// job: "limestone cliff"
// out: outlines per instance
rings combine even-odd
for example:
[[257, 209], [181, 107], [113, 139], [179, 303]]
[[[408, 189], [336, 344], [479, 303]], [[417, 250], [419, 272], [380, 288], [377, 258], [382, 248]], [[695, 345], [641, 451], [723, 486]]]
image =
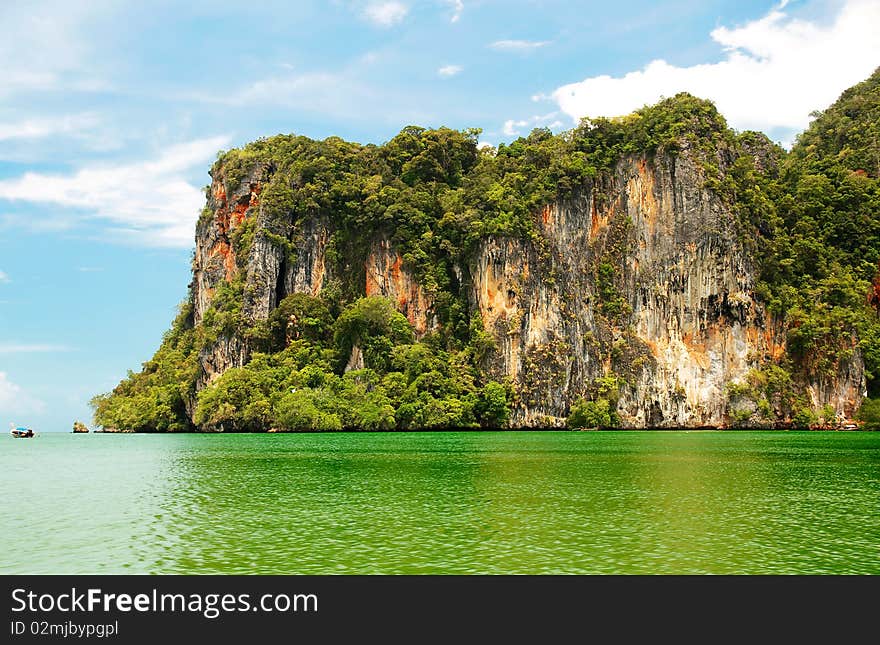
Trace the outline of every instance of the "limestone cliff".
[[[778, 323], [754, 298], [754, 264], [738, 239], [738, 219], [716, 194], [705, 188], [703, 173], [688, 156], [629, 156], [619, 161], [605, 182], [582, 186], [571, 199], [547, 206], [541, 214], [540, 244], [500, 238], [487, 240], [473, 259], [471, 301], [500, 347], [489, 366], [494, 375], [511, 377], [522, 397], [513, 418], [524, 426], [563, 425], [573, 399], [588, 394], [591, 382], [609, 373], [623, 375], [617, 409], [625, 427], [724, 427], [728, 420], [727, 384], [743, 380], [751, 370], [781, 358], [785, 352], [785, 336]], [[840, 366], [840, 376], [807, 383], [814, 405], [831, 404], [839, 416], [851, 417], [866, 390], [864, 370], [858, 351]], [[625, 300], [617, 316], [596, 316], [602, 308], [602, 291], [597, 285], [597, 266], [607, 262], [614, 268], [614, 288]]]
[[[284, 226], [277, 233], [261, 207], [259, 196], [263, 184], [271, 178], [272, 169], [265, 164], [256, 164], [233, 190], [229, 188], [230, 181], [222, 166], [218, 167], [208, 192], [207, 203], [196, 229], [196, 246], [193, 264], [193, 280], [190, 287], [195, 326], [201, 323], [217, 289], [236, 281], [244, 281], [243, 306], [245, 317], [252, 321], [264, 320], [286, 294], [303, 292], [315, 295], [320, 291], [325, 279], [325, 254], [329, 237], [328, 223], [320, 218], [303, 220], [299, 226]], [[199, 355], [200, 374], [197, 383], [197, 391], [202, 389], [231, 367], [240, 367], [249, 361], [250, 349], [246, 340], [235, 334], [221, 334], [215, 341], [202, 349]], [[235, 240], [237, 236], [253, 236], [248, 249], [246, 239], [239, 246], [245, 253], [239, 254], [236, 250]], [[279, 237], [286, 242], [279, 245]]]
[[[494, 337], [496, 346], [484, 366], [495, 379], [509, 379], [517, 394], [512, 417], [513, 426], [562, 427], [574, 400], [589, 395], [596, 379], [609, 374], [621, 375], [617, 411], [624, 427], [725, 427], [729, 421], [728, 383], [742, 381], [750, 371], [785, 355], [785, 333], [754, 296], [754, 262], [742, 245], [737, 217], [721, 197], [707, 188], [703, 171], [689, 154], [625, 155], [608, 175], [578, 187], [571, 195], [536, 212], [537, 239], [492, 236], [483, 240], [458, 271], [467, 303]], [[306, 218], [281, 226], [269, 222], [260, 205], [260, 190], [271, 170], [259, 165], [233, 190], [227, 189], [221, 167], [211, 186], [206, 213], [198, 226], [192, 293], [196, 324], [201, 320], [219, 284], [242, 279], [245, 317], [262, 321], [290, 293], [319, 294], [332, 271], [326, 255], [334, 231], [325, 217]], [[388, 296], [408, 319], [418, 338], [438, 327], [432, 300], [387, 236], [370, 240], [359, 278], [363, 294]], [[840, 417], [851, 418], [865, 390], [864, 368], [857, 350], [840, 365], [836, 376], [805, 383], [815, 406], [832, 405]], [[229, 368], [246, 364], [250, 353], [246, 339], [224, 335], [200, 353], [200, 390]], [[246, 258], [237, 257], [231, 237], [249, 217], [253, 220], [253, 241]], [[363, 368], [361, 350], [355, 346], [347, 369]], [[603, 267], [611, 267], [609, 284], [601, 284]], [[619, 296], [610, 315], [607, 300]]]
[[377, 295], [389, 298], [394, 301], [399, 310], [406, 316], [418, 337], [422, 337], [428, 331], [437, 327], [437, 322], [432, 313], [432, 302], [416, 279], [404, 266], [403, 258], [392, 246], [391, 242], [385, 237], [372, 243], [365, 265], [366, 280], [365, 285], [365, 295], [370, 296]]
[[477, 131], [407, 127], [382, 146], [280, 134], [222, 154], [212, 168], [206, 204], [197, 224], [189, 297], [153, 359], [95, 402], [98, 425], [138, 431], [382, 430], [463, 427], [848, 427], [880, 391], [880, 188], [873, 135], [880, 112], [880, 69], [870, 80], [845, 92], [787, 152], [759, 133], [732, 131], [711, 103], [683, 93], [619, 119], [586, 119], [573, 130], [557, 135], [541, 129], [496, 149], [479, 149]]

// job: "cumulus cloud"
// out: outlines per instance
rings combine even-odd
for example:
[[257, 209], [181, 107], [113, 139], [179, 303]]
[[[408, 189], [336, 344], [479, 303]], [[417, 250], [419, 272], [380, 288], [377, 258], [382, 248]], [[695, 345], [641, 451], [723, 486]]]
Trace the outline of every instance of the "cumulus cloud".
[[490, 44], [489, 47], [499, 51], [522, 52], [530, 52], [542, 47], [549, 45], [552, 41], [539, 41], [517, 40], [499, 40]]
[[459, 73], [464, 69], [458, 65], [446, 65], [441, 67], [437, 71], [438, 75], [445, 77], [451, 77]]
[[846, 0], [831, 22], [826, 25], [795, 18], [782, 11], [787, 3], [783, 2], [763, 17], [737, 27], [719, 27], [711, 32], [711, 38], [723, 48], [724, 58], [720, 62], [678, 67], [658, 58], [642, 68], [619, 77], [603, 75], [559, 87], [552, 94], [560, 109], [576, 121], [585, 116], [618, 116], [682, 91], [713, 100], [734, 128], [768, 130], [779, 128], [795, 131], [808, 126], [810, 112], [830, 105], [844, 89], [868, 77], [880, 62], [880, 39], [876, 36], [880, 23], [880, 4], [873, 0]]
[[138, 244], [175, 247], [187, 247], [192, 245], [194, 225], [204, 201], [204, 193], [184, 179], [184, 174], [196, 165], [203, 166], [228, 144], [228, 137], [223, 136], [197, 140], [169, 147], [156, 160], [120, 165], [86, 167], [67, 175], [29, 172], [20, 177], [0, 181], [0, 199], [62, 206], [80, 210], [87, 217], [98, 218], [110, 224], [106, 230], [111, 237], [119, 237]]
[[8, 376], [6, 372], [0, 372], [0, 409], [9, 415], [39, 413], [43, 411], [45, 407], [44, 403], [25, 392], [20, 386], [9, 380]]
[[369, 21], [374, 24], [381, 27], [390, 27], [403, 21], [410, 8], [404, 3], [396, 1], [387, 1], [385, 2], [371, 2], [364, 8], [363, 13], [364, 17]]
[[517, 128], [525, 127], [529, 122], [525, 120], [516, 120], [510, 119], [504, 122], [502, 130], [503, 134], [507, 136], [515, 136], [521, 133], [519, 131]]

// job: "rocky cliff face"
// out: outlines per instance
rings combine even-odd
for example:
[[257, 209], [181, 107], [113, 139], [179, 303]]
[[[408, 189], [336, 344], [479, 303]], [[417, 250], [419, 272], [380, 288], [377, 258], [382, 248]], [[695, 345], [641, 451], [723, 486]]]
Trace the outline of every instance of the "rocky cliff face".
[[[517, 393], [512, 420], [514, 426], [562, 426], [574, 401], [593, 392], [598, 378], [617, 375], [617, 413], [625, 427], [723, 427], [729, 423], [727, 384], [742, 381], [751, 370], [780, 359], [786, 351], [781, 325], [754, 299], [754, 262], [744, 247], [734, 210], [706, 186], [703, 172], [688, 154], [623, 157], [608, 175], [579, 187], [567, 200], [548, 205], [536, 215], [538, 235], [531, 239], [492, 237], [483, 240], [456, 276], [472, 313], [494, 337], [496, 348], [487, 356], [485, 370], [495, 379], [509, 379]], [[337, 270], [327, 256], [334, 230], [325, 218], [308, 218], [282, 225], [264, 213], [259, 196], [271, 170], [259, 165], [231, 191], [221, 170], [213, 179], [206, 212], [198, 226], [192, 293], [195, 322], [200, 322], [220, 284], [243, 280], [243, 314], [251, 320], [264, 320], [288, 293], [318, 294]], [[363, 266], [361, 294], [390, 297], [420, 337], [438, 326], [433, 302], [388, 237], [371, 240]], [[864, 367], [856, 350], [834, 375], [803, 384], [816, 406], [830, 404], [841, 417], [851, 417], [865, 390]], [[202, 372], [196, 388], [201, 389], [228, 368], [246, 363], [250, 352], [246, 339], [224, 335], [198, 356]], [[236, 256], [234, 235], [249, 219], [254, 237], [246, 258]], [[349, 368], [362, 367], [362, 357], [353, 354]], [[721, 167], [728, 161], [719, 153]]]
[[370, 296], [379, 295], [390, 299], [395, 302], [399, 311], [405, 315], [413, 327], [417, 338], [422, 337], [428, 331], [437, 327], [437, 322], [432, 313], [433, 304], [413, 275], [404, 265], [403, 259], [388, 239], [382, 238], [372, 243], [365, 265], [365, 295]]
[[193, 280], [191, 286], [195, 324], [200, 323], [217, 288], [224, 282], [231, 282], [239, 271], [238, 261], [232, 243], [233, 233], [241, 227], [246, 218], [256, 216], [259, 209], [259, 196], [266, 172], [264, 167], [256, 166], [234, 191], [227, 191], [227, 180], [224, 172], [213, 178], [208, 192], [207, 203], [196, 229], [196, 244], [193, 265]]
[[[265, 320], [284, 296], [293, 293], [318, 294], [326, 277], [325, 256], [330, 233], [326, 221], [320, 218], [303, 220], [299, 226], [287, 226], [278, 232], [263, 210], [259, 198], [262, 186], [271, 178], [271, 168], [261, 164], [251, 169], [234, 190], [228, 190], [229, 180], [221, 167], [212, 180], [205, 210], [197, 226], [191, 295], [195, 324], [201, 323], [217, 289], [238, 279], [244, 281], [243, 298], [244, 315], [251, 321]], [[246, 340], [234, 334], [221, 334], [217, 340], [199, 353], [200, 374], [195, 385], [198, 392], [230, 368], [244, 365], [250, 358], [251, 350]], [[244, 258], [238, 256], [234, 242], [236, 234], [242, 235], [244, 226], [249, 218], [253, 240]], [[278, 244], [279, 237], [288, 243]], [[190, 413], [195, 402], [189, 402]]]
[[[508, 376], [522, 395], [514, 417], [521, 425], [563, 425], [573, 399], [588, 394], [591, 383], [609, 373], [623, 374], [617, 411], [626, 427], [721, 427], [727, 423], [726, 384], [743, 380], [750, 371], [785, 354], [785, 339], [778, 324], [754, 299], [754, 268], [737, 237], [737, 220], [720, 198], [705, 188], [702, 173], [685, 155], [674, 158], [633, 156], [622, 159], [605, 182], [585, 187], [568, 201], [549, 206], [541, 213], [541, 244], [493, 238], [482, 245], [470, 268], [473, 278], [471, 301], [499, 344], [490, 368], [495, 377]], [[840, 377], [808, 384], [815, 404], [830, 403], [841, 416], [851, 415], [864, 391], [864, 372], [858, 355], [842, 365]], [[599, 285], [602, 264], [613, 266], [613, 284]], [[606, 311], [617, 293], [623, 302], [612, 302], [614, 315], [595, 315]]]

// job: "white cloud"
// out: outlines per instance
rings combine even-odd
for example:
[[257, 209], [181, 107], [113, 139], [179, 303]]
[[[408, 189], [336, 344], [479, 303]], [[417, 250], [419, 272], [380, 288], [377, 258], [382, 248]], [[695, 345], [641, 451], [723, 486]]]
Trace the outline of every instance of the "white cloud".
[[[105, 118], [93, 113], [80, 114], [35, 116], [0, 120], [0, 161], [10, 161], [19, 166], [42, 164], [51, 159], [56, 164], [84, 159], [88, 153], [96, 152], [100, 155], [123, 149], [127, 140], [134, 140], [143, 135], [129, 128], [125, 131], [120, 124], [107, 122]], [[20, 109], [14, 112], [26, 114], [34, 112], [27, 104], [32, 99], [27, 99]], [[4, 101], [0, 97], [0, 106]]]
[[460, 65], [447, 65], [440, 67], [437, 71], [438, 74], [443, 77], [451, 77], [460, 73], [463, 69]]
[[0, 343], [0, 354], [23, 353], [42, 353], [65, 352], [71, 351], [70, 348], [62, 345], [46, 344], [32, 344], [10, 343]]
[[560, 114], [557, 112], [552, 112], [544, 115], [536, 115], [529, 118], [520, 120], [510, 119], [505, 121], [502, 127], [502, 133], [509, 137], [522, 135], [521, 129], [528, 127], [533, 128], [541, 126], [552, 129], [560, 127], [564, 124], [556, 118]]
[[0, 372], [0, 410], [9, 415], [36, 413], [42, 412], [45, 408], [44, 403], [25, 392], [20, 386], [9, 380], [8, 376], [6, 372]]
[[112, 0], [97, 0], [85, 3], [62, 0], [44, 0], [39, 3], [0, 2], [0, 24], [8, 25], [0, 42], [0, 95], [12, 95], [24, 91], [88, 91], [105, 87], [105, 83], [95, 76], [96, 65], [92, 53], [99, 41], [86, 33], [90, 22], [117, 9]]
[[458, 22], [464, 9], [464, 4], [462, 0], [447, 0], [449, 5], [450, 3], [453, 8], [453, 14], [450, 20], [451, 23], [455, 23]]
[[195, 98], [209, 102], [222, 103], [239, 106], [245, 105], [278, 106], [336, 116], [353, 116], [361, 111], [365, 103], [381, 98], [380, 94], [375, 92], [357, 79], [342, 73], [313, 72], [270, 77], [258, 80], [230, 94], [212, 96], [202, 95]]
[[356, 74], [329, 72], [307, 72], [302, 74], [292, 74], [259, 79], [235, 93], [218, 97], [207, 97], [207, 100], [236, 105], [257, 105], [264, 107], [272, 105], [340, 118], [365, 117], [365, 106], [382, 105], [384, 112], [388, 110], [387, 96], [368, 86]]
[[500, 40], [494, 42], [489, 45], [490, 48], [500, 51], [523, 52], [529, 52], [548, 45], [553, 41], [538, 41], [516, 40]]
[[517, 128], [525, 127], [528, 123], [527, 121], [523, 120], [516, 121], [516, 120], [511, 119], [506, 121], [505, 120], [502, 130], [503, 134], [507, 136], [515, 136], [521, 134]]
[[215, 94], [201, 93], [191, 93], [178, 98], [182, 99], [235, 106], [256, 106], [262, 110], [272, 107], [279, 107], [340, 119], [379, 121], [397, 124], [404, 121], [410, 123], [430, 121], [435, 117], [425, 111], [425, 102], [414, 100], [411, 89], [403, 88], [374, 86], [366, 81], [365, 65], [373, 65], [381, 59], [381, 54], [371, 53], [360, 58], [357, 63], [340, 71], [287, 74], [260, 79], [233, 91]]
[[265, 103], [295, 106], [306, 102], [308, 98], [317, 96], [319, 100], [328, 94], [332, 96], [334, 88], [339, 88], [344, 81], [339, 75], [320, 72], [308, 73], [269, 77], [255, 81], [237, 92], [217, 98], [203, 97], [207, 100], [214, 100], [239, 105], [257, 103]]
[[0, 271], [0, 283], [7, 283], [11, 281], [8, 275], [8, 274], [1, 270]]
[[364, 9], [363, 13], [366, 19], [378, 26], [383, 27], [390, 27], [403, 21], [409, 10], [408, 6], [400, 2], [394, 0], [383, 2], [370, 2]]
[[760, 19], [735, 28], [718, 27], [710, 35], [725, 50], [723, 61], [680, 68], [658, 59], [641, 69], [618, 78], [602, 75], [560, 87], [552, 93], [561, 110], [575, 120], [585, 116], [614, 116], [624, 114], [682, 91], [712, 100], [734, 128], [769, 130], [776, 128], [799, 130], [808, 126], [810, 111], [824, 108], [836, 100], [842, 90], [868, 77], [880, 62], [880, 4], [874, 0], [846, 0], [829, 26], [794, 18], [781, 11], [785, 2]]
[[373, 65], [381, 61], [383, 57], [382, 53], [375, 51], [369, 51], [360, 56], [358, 60], [361, 63], [368, 66]]
[[0, 123], [0, 141], [18, 139], [32, 139], [43, 138], [53, 135], [75, 134], [95, 127], [98, 123], [97, 117], [92, 114], [80, 114], [49, 118], [28, 119], [14, 123]]
[[0, 214], [0, 230], [13, 228], [33, 233], [56, 233], [74, 228], [76, 224], [76, 218], [69, 213], [54, 212], [45, 214], [39, 218], [35, 218], [28, 214], [18, 214], [8, 213]]
[[57, 205], [85, 210], [87, 216], [109, 221], [114, 227], [107, 230], [112, 236], [118, 237], [118, 228], [124, 232], [122, 236], [138, 244], [177, 247], [187, 247], [192, 244], [194, 224], [204, 203], [204, 192], [184, 179], [185, 172], [197, 165], [205, 164], [214, 158], [217, 152], [228, 144], [229, 138], [224, 136], [197, 140], [169, 147], [155, 160], [123, 165], [85, 167], [69, 175], [54, 175], [29, 172], [18, 178], [0, 181], [0, 199]]

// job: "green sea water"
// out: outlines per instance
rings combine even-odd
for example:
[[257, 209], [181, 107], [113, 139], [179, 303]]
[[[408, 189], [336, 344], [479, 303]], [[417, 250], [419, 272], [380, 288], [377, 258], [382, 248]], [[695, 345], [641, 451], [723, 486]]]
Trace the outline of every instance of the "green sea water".
[[528, 432], [181, 435], [42, 434], [33, 439], [0, 438], [0, 540], [0, 573], [18, 573], [489, 574], [880, 574], [880, 433], [784, 432]]

